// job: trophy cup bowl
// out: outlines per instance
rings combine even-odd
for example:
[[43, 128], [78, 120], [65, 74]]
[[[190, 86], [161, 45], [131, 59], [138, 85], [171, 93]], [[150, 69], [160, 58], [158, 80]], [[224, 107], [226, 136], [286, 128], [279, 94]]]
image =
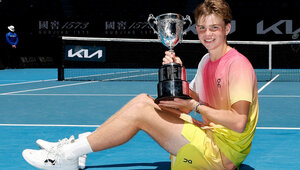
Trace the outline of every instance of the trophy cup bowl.
[[[160, 67], [159, 72], [159, 82], [157, 86], [158, 96], [155, 100], [156, 103], [159, 103], [160, 100], [172, 100], [175, 98], [189, 99], [189, 85], [186, 79], [186, 71], [184, 67], [177, 63], [170, 63], [164, 65]], [[185, 19], [182, 15], [173, 13], [167, 13], [157, 16], [156, 18], [151, 14], [149, 15], [148, 22], [150, 26], [158, 36], [161, 42], [172, 52], [175, 46], [182, 41], [182, 36], [186, 34], [187, 29], [183, 30], [187, 20], [189, 22], [189, 26], [191, 26], [192, 22], [188, 14]], [[157, 29], [154, 28], [155, 24]]]

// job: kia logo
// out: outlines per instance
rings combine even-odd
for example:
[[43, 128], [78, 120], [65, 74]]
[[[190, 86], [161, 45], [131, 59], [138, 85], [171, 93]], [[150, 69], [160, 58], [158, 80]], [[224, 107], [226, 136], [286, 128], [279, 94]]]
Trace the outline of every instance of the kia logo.
[[68, 57], [72, 58], [75, 57], [80, 58], [84, 58], [88, 59], [93, 57], [96, 56], [97, 56], [97, 57], [99, 60], [102, 56], [102, 50], [97, 50], [97, 51], [90, 54], [89, 55], [89, 50], [87, 49], [82, 49], [78, 51], [73, 53], [73, 49], [69, 49], [71, 50], [68, 50]]
[[66, 45], [65, 48], [65, 60], [76, 61], [90, 61], [101, 62], [105, 62], [106, 54], [106, 48], [103, 46], [93, 46], [75, 45]]

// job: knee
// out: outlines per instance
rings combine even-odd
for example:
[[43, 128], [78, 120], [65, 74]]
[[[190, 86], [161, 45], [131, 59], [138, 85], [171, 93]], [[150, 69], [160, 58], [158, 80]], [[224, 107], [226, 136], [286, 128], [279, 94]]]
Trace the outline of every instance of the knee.
[[140, 94], [134, 98], [134, 102], [133, 103], [129, 109], [131, 110], [131, 113], [137, 116], [144, 116], [142, 115], [146, 114], [155, 107], [154, 99], [150, 96], [147, 94], [144, 93]]
[[140, 95], [136, 96], [135, 100], [136, 99], [134, 106], [139, 110], [143, 109], [150, 105], [151, 101], [152, 103], [153, 101], [149, 95], [144, 93], [141, 93], [143, 94], [138, 94]]
[[153, 98], [151, 96], [145, 93], [140, 93], [142, 94], [137, 95], [138, 98], [147, 99]]
[[135, 100], [138, 102], [153, 102], [154, 100], [151, 96], [145, 93], [142, 93], [138, 95], [135, 97]]

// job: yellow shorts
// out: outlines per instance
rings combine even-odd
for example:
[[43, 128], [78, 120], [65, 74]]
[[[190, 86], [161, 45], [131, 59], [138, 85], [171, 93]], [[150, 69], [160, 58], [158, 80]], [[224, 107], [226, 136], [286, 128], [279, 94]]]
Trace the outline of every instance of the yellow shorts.
[[213, 139], [213, 135], [211, 130], [204, 130], [190, 123], [186, 122], [182, 131], [182, 134], [186, 139], [190, 141], [190, 143], [183, 146], [178, 152], [174, 163], [174, 156], [171, 156], [171, 170], [182, 170], [215, 169], [225, 169], [222, 162], [220, 151]]

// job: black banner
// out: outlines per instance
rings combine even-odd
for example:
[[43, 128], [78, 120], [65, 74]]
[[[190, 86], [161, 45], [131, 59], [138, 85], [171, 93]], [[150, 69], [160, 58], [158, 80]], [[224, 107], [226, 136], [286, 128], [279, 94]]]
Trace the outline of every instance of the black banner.
[[[5, 42], [4, 38], [8, 25], [14, 25], [19, 38], [19, 54], [23, 59], [25, 68], [28, 57], [49, 57], [53, 58], [50, 63], [44, 65], [55, 67], [59, 57], [60, 57], [62, 48], [60, 36], [102, 37], [141, 38], [148, 38], [152, 39], [157, 37], [149, 26], [147, 22], [149, 14], [156, 16], [169, 12], [182, 14], [184, 16], [189, 14], [193, 20], [193, 11], [199, 2], [204, 2], [197, 0], [187, 0], [177, 1], [167, 0], [161, 1], [151, 0], [130, 0], [126, 1], [116, 0], [99, 1], [93, 0], [79, 0], [75, 1], [63, 0], [45, 0], [41, 1], [21, 0], [3, 0], [0, 4], [0, 15], [2, 24], [0, 30], [3, 39], [1, 43], [2, 48]], [[300, 23], [298, 11], [300, 7], [300, 0], [247, 0], [243, 1], [235, 0], [228, 0], [233, 13], [232, 30], [227, 40], [257, 41], [300, 40], [299, 36], [300, 30]], [[195, 25], [192, 25], [184, 39], [197, 39], [197, 35], [195, 29]], [[38, 59], [34, 60], [29, 61], [39, 61]]]

